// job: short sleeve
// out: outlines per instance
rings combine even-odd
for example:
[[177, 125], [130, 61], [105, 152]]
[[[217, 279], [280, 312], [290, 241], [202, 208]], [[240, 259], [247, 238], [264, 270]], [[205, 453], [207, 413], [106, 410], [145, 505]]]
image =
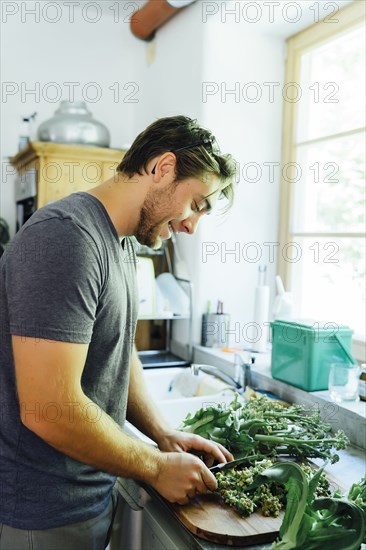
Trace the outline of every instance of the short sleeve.
[[95, 243], [87, 233], [70, 219], [54, 217], [31, 224], [22, 230], [6, 249], [5, 268], [5, 282], [11, 334], [21, 336], [79, 343], [90, 343], [100, 294], [103, 286], [103, 266], [102, 257]]

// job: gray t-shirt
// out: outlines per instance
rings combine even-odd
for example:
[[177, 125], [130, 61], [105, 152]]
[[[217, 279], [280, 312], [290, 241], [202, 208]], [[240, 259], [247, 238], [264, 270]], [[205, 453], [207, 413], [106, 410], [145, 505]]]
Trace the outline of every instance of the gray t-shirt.
[[[82, 377], [82, 390], [122, 427], [125, 422], [130, 362], [137, 317], [136, 259], [132, 241], [126, 237], [121, 243], [109, 216], [100, 201], [86, 193], [76, 193], [37, 211], [21, 229], [6, 249], [0, 263], [0, 320], [1, 324], [0, 361], [0, 523], [23, 529], [46, 529], [81, 521], [97, 516], [106, 508], [116, 477], [63, 455], [53, 448], [22, 424], [20, 420], [11, 341], [11, 335], [90, 344]], [[61, 411], [51, 401], [41, 408], [38, 403], [26, 413], [57, 423]], [[97, 420], [96, 407], [92, 406], [82, 412], [92, 422]], [[68, 419], [72, 422], [74, 405], [70, 404]], [[52, 385], [52, 365], [49, 366], [49, 378]]]

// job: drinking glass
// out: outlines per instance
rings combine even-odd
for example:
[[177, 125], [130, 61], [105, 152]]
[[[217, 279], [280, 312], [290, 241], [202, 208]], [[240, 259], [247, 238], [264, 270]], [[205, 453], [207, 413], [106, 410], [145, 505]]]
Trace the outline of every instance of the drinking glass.
[[332, 400], [337, 402], [346, 401], [356, 401], [358, 398], [359, 370], [359, 366], [348, 363], [334, 363], [330, 365], [329, 382], [329, 393]]

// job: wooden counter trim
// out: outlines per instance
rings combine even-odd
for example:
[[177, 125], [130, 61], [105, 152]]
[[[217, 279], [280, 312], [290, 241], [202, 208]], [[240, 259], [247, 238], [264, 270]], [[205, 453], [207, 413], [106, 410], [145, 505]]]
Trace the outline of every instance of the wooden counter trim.
[[91, 160], [95, 157], [98, 161], [116, 161], [116, 158], [122, 158], [126, 151], [125, 150], [70, 144], [63, 144], [51, 142], [29, 142], [29, 144], [14, 156], [10, 158], [10, 162], [19, 170], [28, 165], [39, 157], [54, 157], [61, 158]]

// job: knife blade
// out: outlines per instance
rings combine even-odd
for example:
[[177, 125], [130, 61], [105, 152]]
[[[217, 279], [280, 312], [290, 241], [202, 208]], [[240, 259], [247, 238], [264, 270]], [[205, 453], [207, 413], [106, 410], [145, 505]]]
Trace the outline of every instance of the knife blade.
[[209, 468], [209, 469], [212, 473], [216, 473], [224, 470], [233, 468], [234, 467], [247, 461], [247, 457], [243, 458], [242, 458], [231, 461], [225, 463], [221, 463], [215, 466]]

